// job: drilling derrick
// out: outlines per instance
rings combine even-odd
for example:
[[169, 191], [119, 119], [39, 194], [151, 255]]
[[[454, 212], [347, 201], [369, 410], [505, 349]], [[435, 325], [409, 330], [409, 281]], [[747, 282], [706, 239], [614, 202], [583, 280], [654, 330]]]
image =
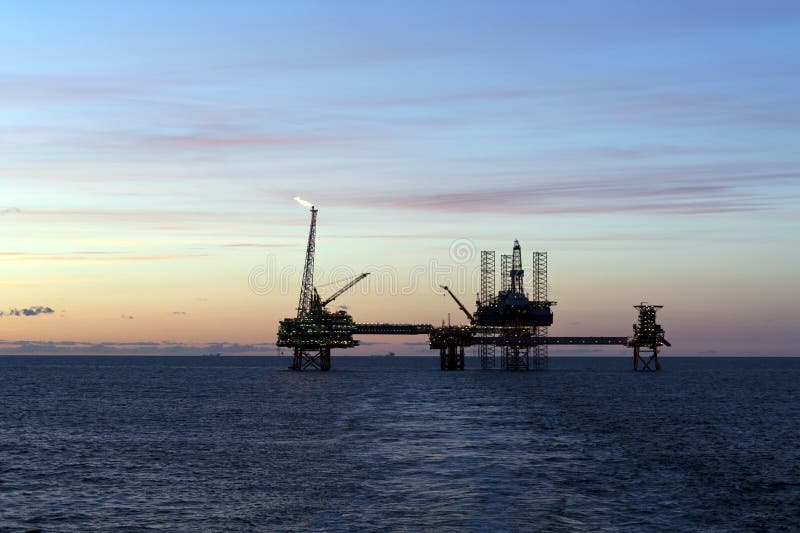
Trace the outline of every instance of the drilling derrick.
[[501, 271], [500, 275], [501, 279], [501, 292], [508, 292], [510, 289], [510, 268], [511, 256], [507, 254], [501, 254]]
[[648, 370], [657, 371], [661, 369], [658, 357], [661, 345], [672, 346], [664, 337], [664, 329], [656, 321], [657, 310], [664, 307], [660, 305], [651, 305], [646, 302], [643, 302], [639, 305], [633, 307], [639, 310], [638, 321], [633, 327], [634, 336], [629, 339], [628, 345], [634, 348], [633, 370], [638, 371], [641, 363], [641, 370]]
[[[532, 298], [536, 304], [542, 307], [549, 306], [548, 297], [547, 258], [547, 252], [542, 252], [538, 251], [533, 253], [533, 267], [532, 271], [533, 285]], [[538, 370], [545, 370], [548, 366], [548, 346], [545, 342], [548, 336], [548, 327], [543, 325], [534, 327], [534, 337], [539, 341], [534, 348], [533, 367]]]
[[[481, 285], [478, 302], [476, 306], [479, 310], [483, 305], [490, 305], [494, 303], [497, 296], [495, 290], [495, 269], [496, 263], [495, 259], [496, 255], [494, 251], [481, 251], [481, 264], [480, 281]], [[480, 364], [482, 369], [491, 369], [495, 367], [495, 344], [479, 344], [478, 349]]]
[[296, 317], [283, 319], [279, 324], [277, 346], [293, 348], [293, 359], [290, 370], [302, 370], [312, 368], [326, 371], [331, 369], [330, 354], [331, 348], [349, 348], [360, 344], [353, 337], [357, 327], [352, 317], [344, 311], [331, 312], [325, 307], [339, 296], [366, 277], [368, 273], [361, 274], [352, 280], [325, 300], [321, 299], [314, 285], [314, 269], [315, 241], [317, 210], [311, 206], [311, 219], [304, 271]]
[[311, 214], [311, 219], [303, 275], [297, 312], [297, 318], [301, 318], [311, 310], [311, 305], [314, 288], [313, 282], [314, 278], [315, 237], [316, 233], [316, 222], [318, 210], [312, 206], [310, 210]]
[[524, 270], [522, 269], [521, 248], [517, 239], [514, 242], [512, 257], [512, 264], [510, 273], [510, 289], [513, 294], [522, 294], [524, 297], [524, 289], [523, 284]]
[[[515, 322], [514, 326], [518, 326], [521, 316], [522, 306], [527, 306], [528, 302], [524, 289], [524, 271], [522, 267], [521, 250], [519, 242], [515, 239], [512, 251], [511, 262], [511, 268], [509, 272], [509, 292], [505, 299], [506, 303], [516, 311], [512, 320]], [[530, 347], [514, 343], [502, 347], [503, 356], [502, 361], [503, 367], [508, 370], [526, 370], [530, 368]], [[525, 329], [517, 327], [507, 332], [507, 336], [514, 338], [528, 337], [529, 332]], [[535, 332], [536, 326], [533, 326]]]
[[[474, 314], [474, 322], [477, 326], [494, 327], [523, 327], [546, 326], [553, 325], [553, 314], [550, 307], [555, 304], [545, 299], [537, 301], [529, 299], [524, 290], [524, 271], [522, 267], [521, 248], [518, 241], [514, 241], [513, 253], [510, 255], [502, 254], [500, 271], [501, 283], [500, 291], [494, 297], [490, 298], [486, 295], [481, 295], [480, 305]], [[482, 282], [482, 286], [493, 286], [494, 271], [492, 262], [492, 268], [487, 264], [482, 276], [492, 276], [492, 283], [487, 279]]]

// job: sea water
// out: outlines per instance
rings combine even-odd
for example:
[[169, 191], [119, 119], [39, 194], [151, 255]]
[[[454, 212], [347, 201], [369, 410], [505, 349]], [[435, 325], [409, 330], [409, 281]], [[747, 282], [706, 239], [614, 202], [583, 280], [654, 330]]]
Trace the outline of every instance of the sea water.
[[662, 372], [632, 373], [630, 358], [551, 358], [549, 370], [541, 372], [478, 371], [441, 372], [434, 357], [333, 357], [333, 372], [290, 372], [287, 357], [0, 357], [0, 530], [88, 531], [129, 530], [362, 530], [499, 531], [800, 529], [800, 358], [682, 358], [662, 356]]

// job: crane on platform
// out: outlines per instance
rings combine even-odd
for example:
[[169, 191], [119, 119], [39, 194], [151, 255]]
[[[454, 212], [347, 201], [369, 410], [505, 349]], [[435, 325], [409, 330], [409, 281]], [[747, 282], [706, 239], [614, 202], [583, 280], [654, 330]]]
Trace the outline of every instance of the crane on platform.
[[449, 287], [445, 285], [441, 285], [440, 287], [449, 293], [458, 306], [465, 314], [470, 321], [471, 324], [475, 322], [474, 316], [473, 316], [456, 296], [449, 288]]
[[323, 308], [369, 275], [368, 271], [359, 275], [350, 281], [344, 286], [335, 292], [335, 293], [322, 301], [316, 288], [314, 288], [314, 297], [312, 301], [311, 308], [312, 311]]

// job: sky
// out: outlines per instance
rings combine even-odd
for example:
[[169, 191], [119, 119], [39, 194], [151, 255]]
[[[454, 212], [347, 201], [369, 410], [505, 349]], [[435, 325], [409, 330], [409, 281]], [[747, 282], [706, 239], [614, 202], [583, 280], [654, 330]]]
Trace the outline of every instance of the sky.
[[[324, 297], [358, 272], [373, 274], [338, 300], [360, 322], [464, 323], [464, 317], [437, 285], [448, 283], [471, 308], [478, 290], [479, 250], [507, 253], [519, 238], [528, 271], [533, 250], [549, 252], [549, 297], [557, 302], [551, 335], [629, 335], [639, 301], [665, 305], [659, 316], [675, 355], [797, 355], [799, 298], [800, 102], [800, 5], [796, 2], [615, 2], [326, 1], [0, 2], [0, 353], [275, 353], [277, 321], [295, 313], [310, 213], [291, 199], [298, 194], [319, 207], [315, 281]], [[347, 353], [428, 353], [424, 338], [364, 338], [364, 345]], [[628, 355], [618, 346], [597, 353]]]

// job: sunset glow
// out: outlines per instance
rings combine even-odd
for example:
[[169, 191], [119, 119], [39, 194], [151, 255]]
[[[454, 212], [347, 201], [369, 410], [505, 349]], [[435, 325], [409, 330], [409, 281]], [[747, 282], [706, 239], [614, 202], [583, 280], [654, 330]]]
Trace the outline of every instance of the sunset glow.
[[[659, 316], [673, 343], [672, 354], [796, 355], [799, 286], [800, 114], [800, 11], [795, 3], [651, 2], [588, 3], [579, 10], [558, 3], [512, 2], [504, 10], [482, 2], [349, 3], [260, 2], [227, 4], [177, 1], [165, 3], [89, 3], [74, 17], [68, 3], [41, 3], [33, 16], [23, 3], [4, 7], [0, 62], [0, 292], [0, 353], [196, 353], [210, 346], [232, 353], [274, 354], [277, 322], [296, 310], [310, 217], [294, 203], [319, 209], [315, 279], [324, 295], [336, 290], [322, 285], [367, 271], [373, 275], [337, 300], [359, 321], [440, 322], [465, 318], [438, 286], [446, 283], [473, 307], [481, 249], [509, 253], [514, 239], [520, 239], [526, 269], [534, 250], [548, 250], [556, 335], [629, 335], [636, 304], [644, 300], [665, 305]], [[377, 339], [348, 353], [428, 353], [425, 338]], [[455, 241], [468, 244], [456, 258], [451, 252]], [[26, 315], [21, 309], [51, 308]]]

